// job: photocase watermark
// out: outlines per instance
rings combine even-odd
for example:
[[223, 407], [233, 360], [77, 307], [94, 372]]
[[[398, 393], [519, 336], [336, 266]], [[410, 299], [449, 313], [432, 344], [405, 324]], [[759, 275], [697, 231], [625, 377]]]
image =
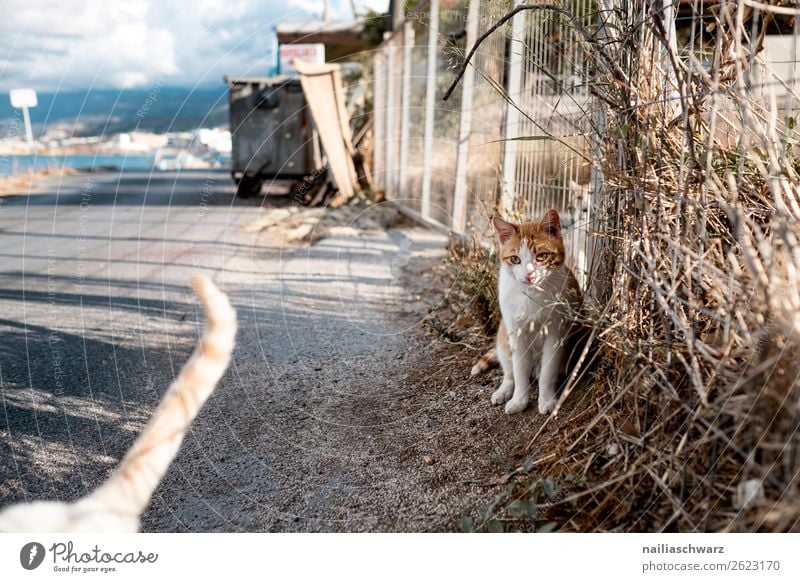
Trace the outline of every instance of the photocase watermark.
[[[446, 22], [460, 20], [466, 22], [468, 19], [468, 14], [466, 10], [453, 10], [443, 9], [439, 11], [439, 19]], [[412, 20], [419, 21], [430, 20], [434, 17], [432, 11], [419, 10], [421, 11], [408, 11], [405, 15], [406, 20]], [[500, 16], [486, 15], [478, 15], [478, 21], [484, 23], [494, 23]]]
[[[466, 11], [454, 10], [439, 10], [439, 16], [441, 20], [454, 20], [458, 18], [467, 21], [467, 15]], [[406, 12], [405, 16], [407, 20], [415, 20], [419, 21], [432, 19], [434, 13], [431, 11], [423, 11], [410, 11]], [[454, 19], [452, 15], [456, 15]]]
[[308, 175], [297, 189], [293, 197], [292, 196], [291, 206], [294, 207], [300, 206], [304, 202], [305, 196], [314, 186], [317, 180], [327, 172], [328, 165], [314, 170]]
[[[296, 189], [291, 201], [291, 207], [297, 207], [305, 203], [305, 197], [315, 186], [320, 178], [326, 175], [329, 169], [329, 164], [327, 164], [315, 169], [305, 177], [301, 184]], [[366, 151], [366, 147], [362, 144], [355, 148], [356, 152], [361, 155]], [[326, 186], [321, 183], [320, 187]]]
[[[22, 123], [20, 116], [20, 109], [15, 108], [8, 131], [5, 137], [6, 139], [13, 140], [20, 134], [20, 130]], [[12, 161], [12, 156], [0, 156], [0, 179], [10, 176], [13, 172]]]
[[23, 568], [27, 570], [33, 570], [39, 567], [42, 563], [46, 555], [44, 546], [40, 543], [36, 542], [29, 542], [23, 546], [20, 552], [20, 563]]
[[79, 294], [82, 292], [85, 280], [86, 268], [85, 264], [86, 246], [86, 240], [88, 232], [88, 212], [90, 208], [94, 186], [93, 178], [90, 177], [85, 184], [82, 193], [79, 207], [80, 211], [78, 219], [77, 249], [76, 290]]
[[48, 554], [52, 561], [52, 568], [54, 572], [75, 573], [109, 573], [118, 571], [118, 565], [129, 565], [138, 564], [143, 565], [156, 563], [159, 557], [158, 553], [139, 550], [129, 551], [106, 551], [97, 544], [87, 550], [78, 550], [72, 541], [53, 543], [48, 550], [39, 542], [28, 542], [21, 548], [19, 557], [21, 566], [26, 570], [33, 570], [41, 566]]
[[[193, 249], [196, 249], [200, 239], [200, 226], [208, 213], [208, 203], [214, 193], [214, 178], [208, 177], [203, 180], [201, 188], [201, 196], [196, 215], [196, 223], [199, 227], [195, 229], [192, 239], [192, 243]], [[199, 254], [195, 251], [192, 255], [192, 264], [195, 269], [201, 267]]]
[[[51, 244], [48, 246], [47, 269], [47, 300], [50, 316], [53, 321], [57, 321], [58, 318], [56, 310], [56, 283], [55, 279], [58, 260], [56, 253], [55, 245]], [[54, 383], [57, 391], [60, 394], [64, 384], [63, 354], [59, 346], [61, 339], [58, 333], [54, 328], [49, 331], [48, 344], [50, 349], [53, 366]]]
[[165, 82], [164, 77], [159, 77], [155, 85], [150, 90], [141, 107], [137, 110], [136, 115], [139, 119], [144, 119], [154, 104], [158, 102], [158, 97]]

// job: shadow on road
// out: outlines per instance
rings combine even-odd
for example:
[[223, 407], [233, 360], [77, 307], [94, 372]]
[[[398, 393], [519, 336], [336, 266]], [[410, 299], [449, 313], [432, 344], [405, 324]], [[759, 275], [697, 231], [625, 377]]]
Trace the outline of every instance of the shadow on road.
[[207, 206], [237, 206], [255, 207], [265, 205], [285, 206], [290, 202], [289, 192], [293, 182], [284, 180], [267, 183], [264, 190], [264, 195], [246, 199], [235, 197], [236, 186], [227, 170], [206, 170], [88, 173], [82, 176], [69, 179], [47, 178], [39, 181], [37, 189], [30, 194], [26, 191], [8, 193], [3, 199], [3, 205], [48, 206], [69, 207], [86, 202], [92, 205], [135, 206], [198, 206], [202, 203]]

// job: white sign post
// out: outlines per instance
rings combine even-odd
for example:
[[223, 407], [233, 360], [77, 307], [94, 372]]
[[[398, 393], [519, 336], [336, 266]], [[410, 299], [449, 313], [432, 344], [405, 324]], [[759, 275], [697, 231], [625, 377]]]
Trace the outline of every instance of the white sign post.
[[33, 143], [33, 136], [29, 113], [29, 108], [38, 106], [38, 98], [35, 90], [28, 88], [10, 90], [9, 95], [12, 107], [22, 109], [24, 121], [27, 142], [32, 145]]

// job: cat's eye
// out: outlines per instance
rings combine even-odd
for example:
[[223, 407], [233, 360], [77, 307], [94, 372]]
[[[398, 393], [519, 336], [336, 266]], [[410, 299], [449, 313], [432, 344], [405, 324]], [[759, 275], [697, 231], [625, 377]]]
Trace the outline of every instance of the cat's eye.
[[518, 255], [513, 255], [509, 257], [509, 259], [510, 263], [516, 265], [520, 264], [521, 261]]
[[537, 253], [535, 258], [537, 262], [545, 262], [554, 258], [555, 254], [556, 253], [546, 252], [539, 252], [541, 253]]

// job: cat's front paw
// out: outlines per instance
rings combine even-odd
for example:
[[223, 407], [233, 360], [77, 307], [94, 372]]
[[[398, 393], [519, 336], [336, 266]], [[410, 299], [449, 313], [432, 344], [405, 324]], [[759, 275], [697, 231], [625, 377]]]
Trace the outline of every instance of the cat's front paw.
[[526, 409], [528, 405], [528, 399], [518, 398], [513, 398], [509, 401], [508, 401], [505, 407], [505, 413], [510, 415], [518, 413]]
[[551, 414], [555, 408], [557, 401], [556, 397], [553, 397], [549, 399], [540, 399], [538, 403], [538, 409], [540, 414], [547, 415]]
[[514, 387], [513, 382], [509, 385], [503, 383], [498, 389], [493, 392], [491, 397], [491, 401], [493, 405], [500, 405], [506, 403], [509, 399], [513, 393]]

